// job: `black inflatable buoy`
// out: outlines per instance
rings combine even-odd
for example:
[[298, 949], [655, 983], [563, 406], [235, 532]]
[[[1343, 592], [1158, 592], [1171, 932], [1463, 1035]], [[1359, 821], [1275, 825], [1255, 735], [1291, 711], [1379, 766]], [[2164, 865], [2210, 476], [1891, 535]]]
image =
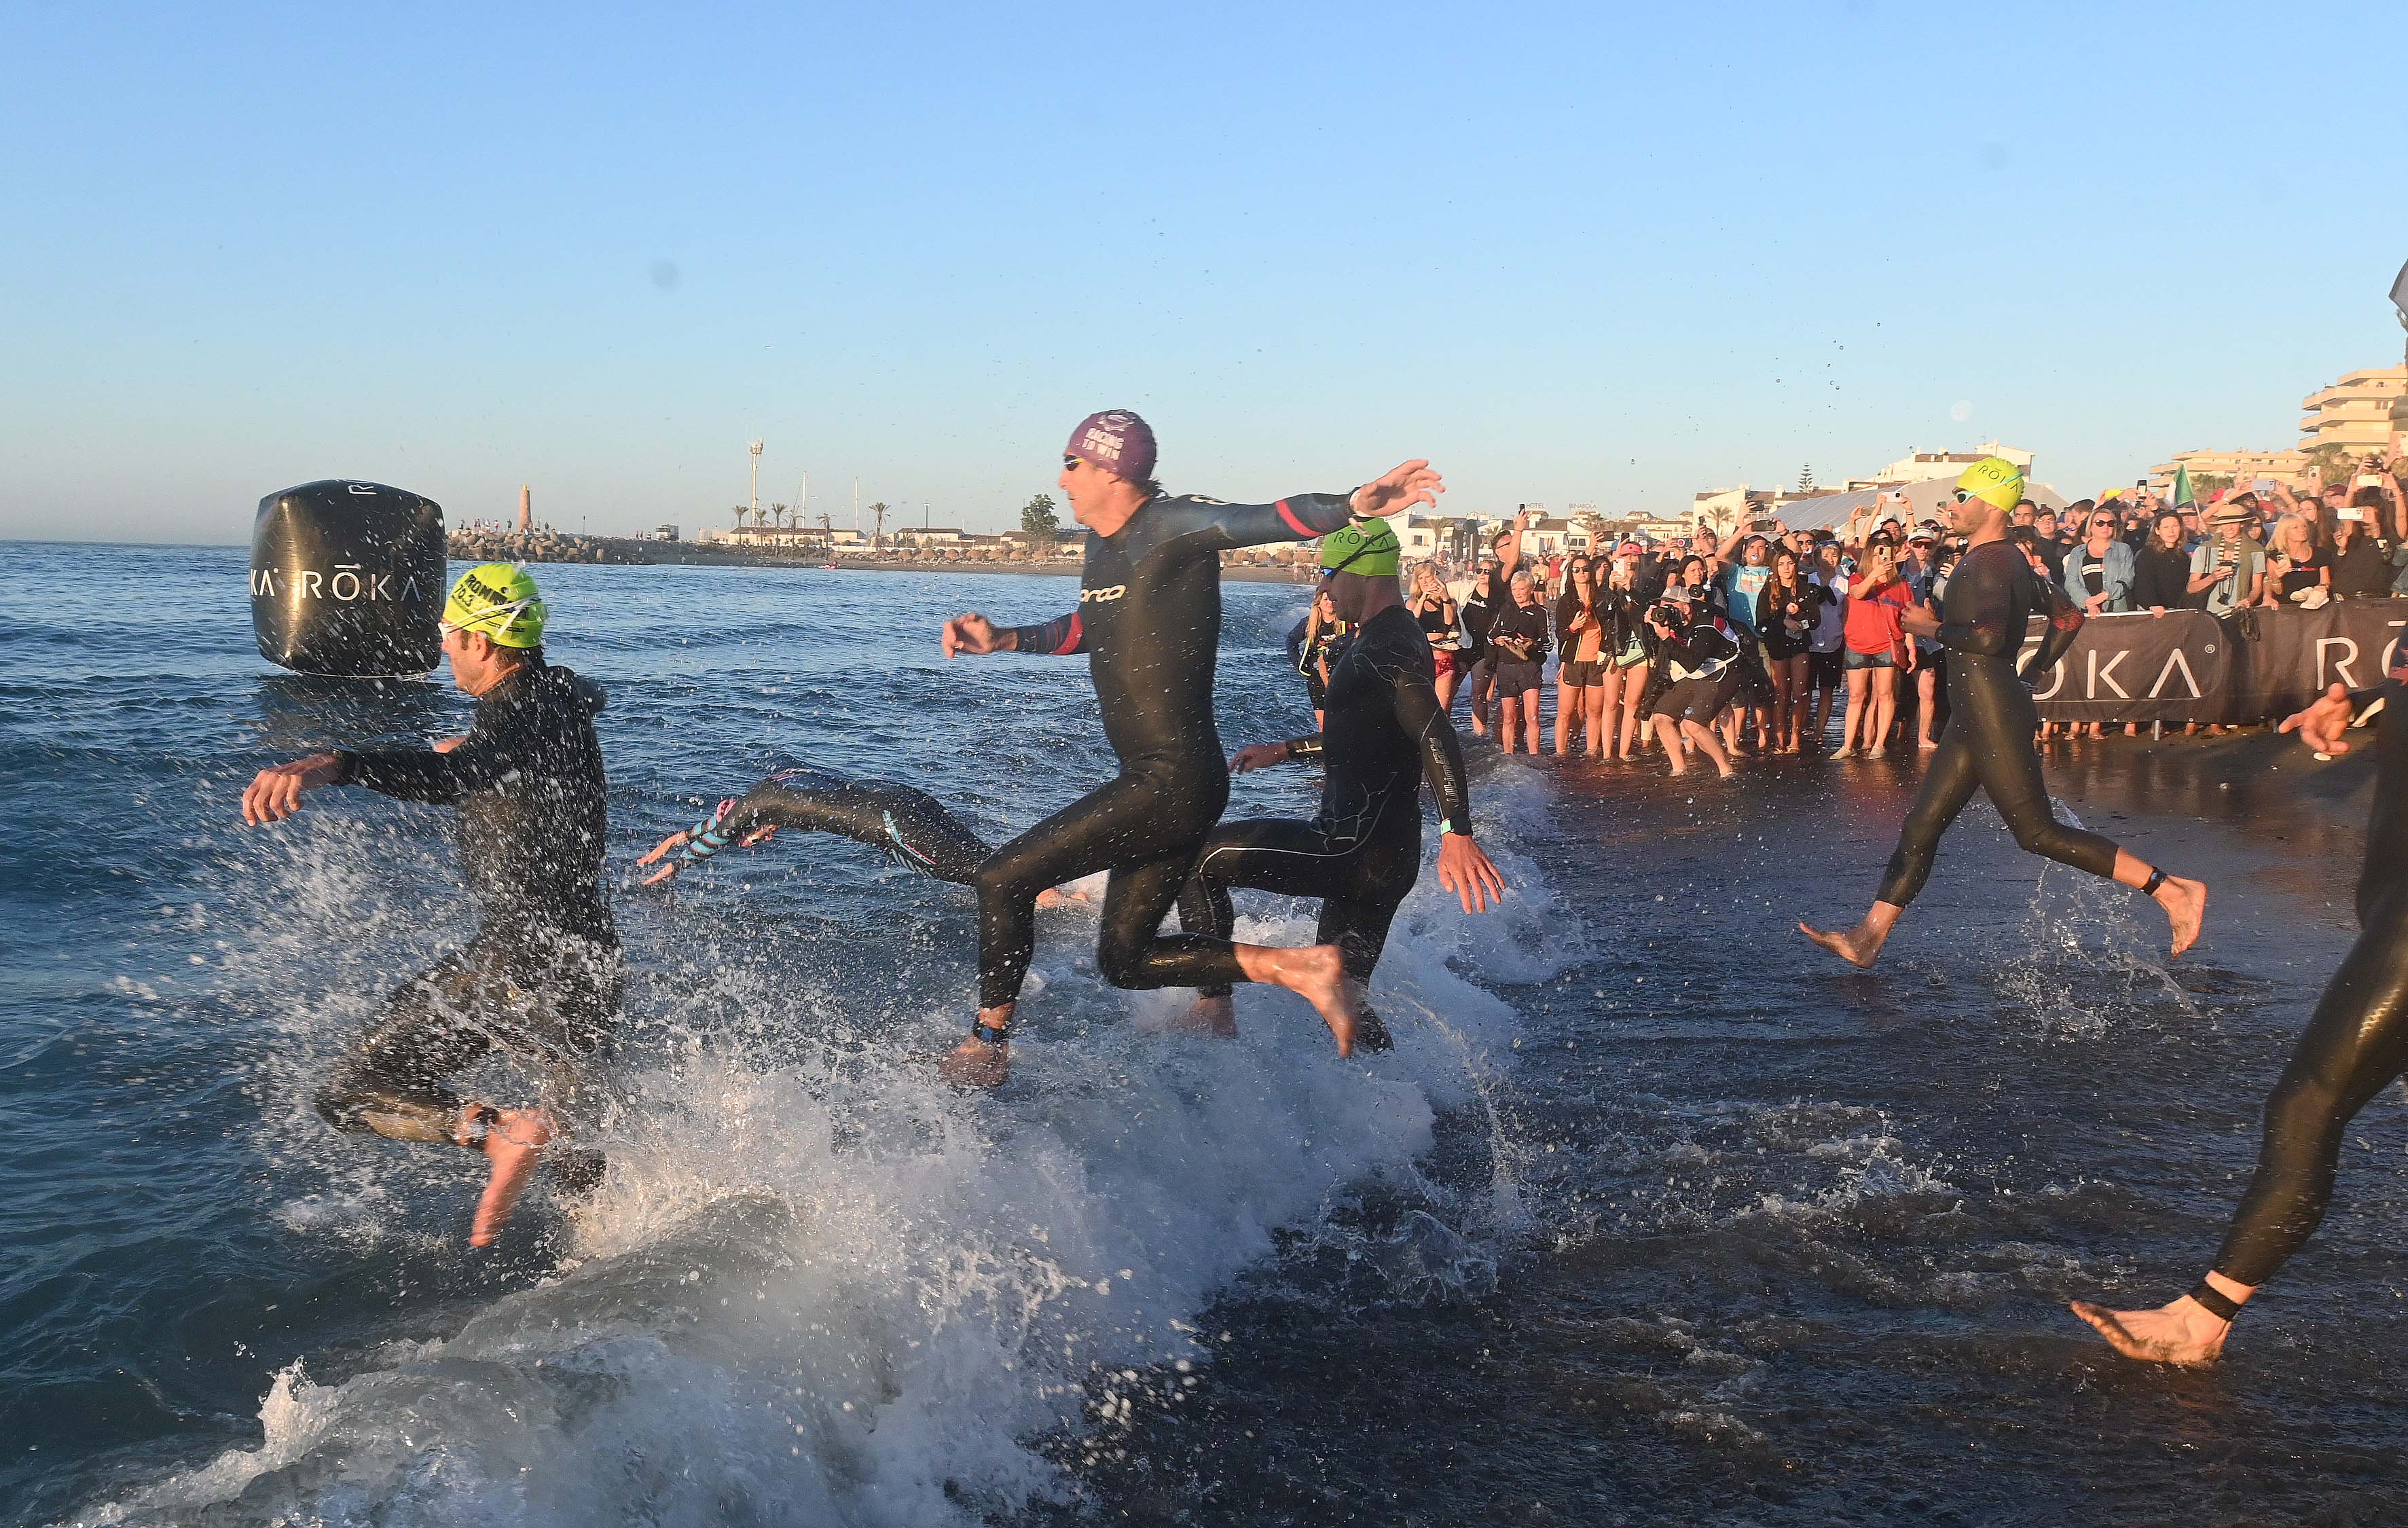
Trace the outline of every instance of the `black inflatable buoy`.
[[415, 677], [432, 671], [440, 657], [439, 617], [449, 564], [440, 506], [417, 494], [375, 483], [325, 479], [263, 497], [256, 515], [251, 566], [252, 611], [258, 650], [270, 662], [302, 674], [346, 678]]

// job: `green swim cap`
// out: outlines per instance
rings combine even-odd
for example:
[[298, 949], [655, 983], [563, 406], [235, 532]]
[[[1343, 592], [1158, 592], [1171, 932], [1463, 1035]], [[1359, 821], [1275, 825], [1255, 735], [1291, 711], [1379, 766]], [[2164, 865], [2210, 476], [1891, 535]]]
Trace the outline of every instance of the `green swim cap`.
[[443, 611], [442, 623], [447, 630], [480, 632], [500, 646], [517, 649], [533, 648], [540, 644], [548, 612], [535, 581], [523, 566], [508, 563], [489, 563], [471, 569], [455, 582]]
[[1343, 571], [1368, 577], [1397, 577], [1401, 568], [1401, 548], [1394, 530], [1385, 520], [1356, 521], [1324, 536], [1321, 546], [1321, 565], [1325, 574]]
[[2012, 511], [2024, 495], [2024, 478], [2021, 469], [2006, 459], [1992, 456], [1976, 463], [1961, 475], [1956, 485], [1959, 493], [1980, 499], [2000, 509]]

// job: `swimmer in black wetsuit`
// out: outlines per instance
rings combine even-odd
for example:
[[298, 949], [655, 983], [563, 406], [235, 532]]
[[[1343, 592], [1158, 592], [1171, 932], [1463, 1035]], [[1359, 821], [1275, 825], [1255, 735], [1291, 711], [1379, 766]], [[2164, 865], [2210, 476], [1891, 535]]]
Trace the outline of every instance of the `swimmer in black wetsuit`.
[[[2024, 486], [2020, 469], [1995, 456], [1976, 464], [1960, 478], [1951, 513], [1969, 547], [1950, 578], [1945, 622], [1924, 605], [1907, 608], [1900, 621], [1911, 635], [1937, 638], [1948, 650], [1949, 721], [1905, 821], [1875, 902], [1862, 922], [1852, 930], [1826, 932], [1801, 921], [1799, 926], [1814, 942], [1862, 967], [1871, 967], [1901, 912], [1924, 886], [1942, 835], [1978, 789], [1985, 791], [2022, 848], [2146, 893], [2166, 909], [2172, 926], [2172, 954], [2180, 956], [2199, 935], [2206, 889], [2197, 881], [2165, 876], [2104, 837], [2056, 821], [2034, 745], [2038, 713], [2025, 679], [2052, 668], [2082, 625], [2082, 618], [2055, 582], [2034, 575], [2027, 560], [2005, 538], [2005, 518]], [[2038, 650], [2018, 675], [2014, 662], [2033, 613], [2050, 617]]]
[[[1466, 774], [1459, 741], [1437, 695], [1430, 641], [1399, 597], [1398, 540], [1390, 527], [1377, 522], [1336, 531], [1323, 540], [1324, 589], [1357, 634], [1333, 667], [1320, 735], [1242, 749], [1230, 763], [1237, 774], [1297, 758], [1318, 757], [1326, 771], [1320, 815], [1311, 821], [1260, 819], [1224, 822], [1211, 832], [1179, 903], [1182, 929], [1226, 940], [1234, 922], [1229, 888], [1247, 887], [1322, 900], [1317, 942], [1341, 950], [1347, 977], [1359, 992], [1371, 977], [1396, 912], [1420, 873], [1422, 821], [1417, 787], [1426, 774], [1440, 815], [1440, 879], [1473, 913], [1502, 894], [1502, 878], [1471, 837]], [[1203, 989], [1184, 1025], [1228, 1037], [1236, 1033], [1230, 987], [1217, 984]], [[1365, 1008], [1354, 1039], [1366, 1050], [1388, 1049], [1385, 1028]]]
[[[685, 851], [644, 880], [656, 885], [731, 847], [749, 848], [767, 841], [782, 829], [835, 835], [878, 849], [893, 861], [940, 881], [968, 886], [992, 849], [932, 795], [907, 786], [851, 779], [810, 768], [797, 767], [774, 771], [739, 798], [722, 800], [713, 813], [689, 829], [672, 833], [637, 863], [652, 865], [677, 849]], [[1085, 897], [1049, 888], [1039, 895], [1039, 907]]]
[[1097, 960], [1106, 979], [1122, 988], [1198, 987], [1243, 979], [1284, 985], [1312, 1002], [1348, 1054], [1355, 1012], [1336, 949], [1273, 950], [1187, 934], [1162, 935], [1158, 928], [1188, 878], [1200, 845], [1226, 805], [1228, 776], [1211, 706], [1220, 625], [1219, 552], [1226, 549], [1321, 536], [1356, 516], [1386, 516], [1434, 499], [1442, 485], [1425, 462], [1409, 462], [1349, 495], [1298, 495], [1271, 505], [1240, 506], [1165, 494], [1152, 479], [1155, 453], [1151, 430], [1133, 413], [1092, 415], [1071, 436], [1058, 482], [1087, 534], [1079, 609], [1047, 623], [1000, 630], [974, 610], [946, 622], [941, 638], [945, 654], [1010, 651], [1088, 654], [1105, 732], [1122, 764], [1116, 778], [998, 849], [979, 870], [981, 1002], [971, 1036], [945, 1059], [946, 1077], [964, 1085], [997, 1085], [1008, 1073], [1007, 1029], [1033, 949], [1033, 908], [1040, 890], [1100, 870], [1108, 871]]
[[2349, 750], [2343, 733], [2379, 707], [2376, 783], [2356, 901], [2362, 932], [2337, 969], [2266, 1104], [2258, 1164], [2212, 1267], [2189, 1293], [2157, 1309], [2118, 1311], [2080, 1301], [2070, 1307], [2125, 1355], [2143, 1360], [2199, 1364], [2217, 1359], [2239, 1309], [2313, 1234], [2327, 1213], [2344, 1129], [2364, 1106], [2408, 1069], [2408, 653], [2402, 653], [2379, 686], [2354, 695], [2333, 684], [2324, 698], [2281, 723], [2319, 753], [2338, 755]]
[[[381, 749], [322, 753], [261, 771], [244, 793], [244, 819], [256, 825], [291, 816], [308, 789], [353, 783], [396, 798], [457, 807], [463, 864], [480, 923], [471, 941], [392, 993], [384, 1012], [354, 1044], [316, 1102], [335, 1128], [480, 1150], [492, 1166], [469, 1239], [481, 1247], [496, 1237], [562, 1121], [554, 1112], [585, 1093], [584, 1067], [609, 1040], [624, 983], [615, 927], [599, 885], [608, 829], [604, 766], [592, 719], [603, 704], [598, 688], [542, 658], [543, 606], [531, 577], [507, 564], [487, 564], [462, 577], [445, 608], [443, 642], [456, 685], [479, 700], [471, 732], [432, 750]], [[550, 1095], [544, 1106], [510, 1109], [462, 1099], [444, 1079], [498, 1049], [542, 1073]], [[555, 1171], [574, 1186], [590, 1187], [601, 1170], [592, 1151], [556, 1152]]]

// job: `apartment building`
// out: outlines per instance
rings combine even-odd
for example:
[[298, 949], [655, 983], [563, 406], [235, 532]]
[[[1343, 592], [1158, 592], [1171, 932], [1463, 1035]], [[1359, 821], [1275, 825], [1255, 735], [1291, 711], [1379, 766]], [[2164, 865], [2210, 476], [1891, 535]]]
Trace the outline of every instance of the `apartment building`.
[[2394, 408], [2408, 399], [2408, 365], [2355, 371], [2302, 400], [2300, 451], [2335, 445], [2354, 457], [2373, 453], [2387, 457], [2402, 450], [2401, 433], [2408, 425], [2394, 419]]

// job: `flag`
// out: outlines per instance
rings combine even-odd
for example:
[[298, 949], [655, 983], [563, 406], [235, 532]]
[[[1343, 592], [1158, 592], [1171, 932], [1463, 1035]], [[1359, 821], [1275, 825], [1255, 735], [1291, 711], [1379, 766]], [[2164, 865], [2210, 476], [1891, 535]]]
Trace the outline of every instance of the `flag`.
[[2177, 507], [2196, 507], [2195, 494], [2185, 464], [2178, 464], [2172, 492], [2172, 502]]

